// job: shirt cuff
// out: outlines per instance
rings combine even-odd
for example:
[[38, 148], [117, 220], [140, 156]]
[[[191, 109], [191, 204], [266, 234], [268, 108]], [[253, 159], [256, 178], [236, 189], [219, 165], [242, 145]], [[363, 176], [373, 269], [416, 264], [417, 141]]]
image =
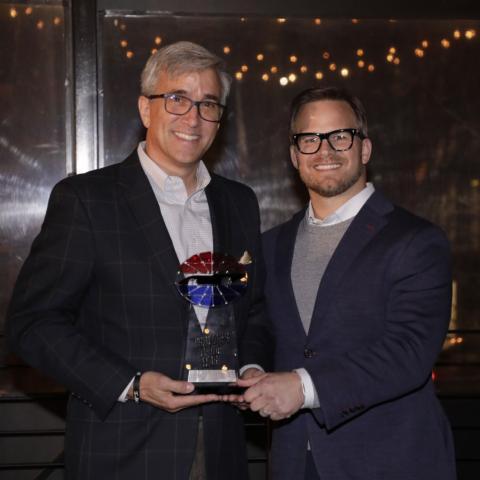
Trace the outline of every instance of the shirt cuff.
[[259, 370], [264, 373], [265, 372], [263, 368], [260, 365], [256, 364], [248, 364], [240, 368], [239, 372], [240, 376], [248, 369], [250, 368], [254, 368]]
[[294, 371], [297, 372], [301, 379], [304, 396], [304, 402], [301, 408], [306, 408], [310, 409], [315, 408], [319, 408], [320, 404], [316, 389], [314, 385], [310, 375], [305, 368], [294, 369]]
[[127, 395], [129, 390], [133, 385], [133, 384], [135, 377], [132, 377], [131, 381], [129, 383], [118, 398], [118, 401], [124, 403], [128, 401]]

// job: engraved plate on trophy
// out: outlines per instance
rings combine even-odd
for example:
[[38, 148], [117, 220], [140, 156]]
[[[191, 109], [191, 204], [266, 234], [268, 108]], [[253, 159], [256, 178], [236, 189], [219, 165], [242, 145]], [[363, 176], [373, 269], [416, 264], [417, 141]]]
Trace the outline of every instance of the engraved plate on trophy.
[[194, 309], [189, 309], [188, 328], [184, 359], [183, 378], [195, 384], [196, 392], [208, 392], [227, 393], [236, 389], [230, 385], [238, 379], [238, 350], [233, 303], [244, 294], [247, 288], [248, 275], [244, 264], [252, 262], [247, 252], [238, 260], [231, 255], [212, 252], [203, 252], [194, 255], [180, 265], [177, 275], [176, 286], [183, 298], [194, 306], [208, 309], [205, 325], [202, 329]]

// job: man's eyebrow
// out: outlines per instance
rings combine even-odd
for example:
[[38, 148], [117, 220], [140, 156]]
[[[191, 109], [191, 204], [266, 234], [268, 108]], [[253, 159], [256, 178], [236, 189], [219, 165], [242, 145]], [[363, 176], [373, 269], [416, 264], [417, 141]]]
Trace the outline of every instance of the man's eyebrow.
[[[174, 90], [167, 92], [171, 94], [176, 94], [186, 96], [188, 97], [188, 92], [182, 89], [176, 89], [178, 90]], [[205, 94], [204, 96], [204, 100], [213, 100], [217, 102], [220, 100], [218, 96], [214, 94]]]
[[218, 96], [213, 94], [206, 94], [205, 97], [205, 99], [209, 99], [214, 100], [218, 102], [220, 101], [218, 100], [220, 100]]

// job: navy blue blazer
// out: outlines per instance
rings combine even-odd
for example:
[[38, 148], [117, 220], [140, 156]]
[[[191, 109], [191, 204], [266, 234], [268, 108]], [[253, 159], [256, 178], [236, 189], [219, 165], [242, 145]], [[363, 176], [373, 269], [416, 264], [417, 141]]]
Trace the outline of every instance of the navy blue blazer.
[[[174, 285], [179, 263], [156, 199], [135, 152], [122, 163], [63, 180], [53, 189], [43, 226], [20, 273], [9, 309], [7, 328], [11, 348], [29, 363], [54, 378], [72, 392], [67, 412], [66, 462], [69, 479], [89, 480], [108, 479], [188, 479], [194, 455], [199, 413], [203, 413], [207, 478], [245, 480], [248, 476], [242, 416], [234, 406], [220, 403], [191, 408], [172, 414], [145, 403], [117, 402], [118, 397], [137, 371], [155, 370], [175, 378], [182, 378], [185, 343], [190, 306], [181, 298]], [[258, 203], [252, 189], [235, 182], [212, 174], [212, 180], [205, 190], [210, 209], [215, 250], [232, 254], [239, 258], [246, 249], [254, 260], [248, 267], [249, 285], [246, 295], [234, 304], [241, 365], [256, 363], [268, 367], [271, 342], [263, 298], [264, 267], [261, 252]]]
[[295, 301], [291, 280], [291, 264], [298, 226], [304, 217], [305, 209], [298, 213], [289, 221], [264, 234], [264, 247], [267, 269], [266, 296], [276, 340], [275, 369], [281, 372], [303, 367], [310, 373], [321, 403], [320, 408], [301, 411], [290, 419], [275, 424], [272, 445], [272, 479], [304, 479], [306, 444], [310, 443], [316, 466], [322, 480], [450, 480], [456, 478], [454, 452], [450, 426], [436, 397], [431, 377], [432, 368], [442, 346], [450, 318], [451, 290], [450, 252], [447, 239], [438, 227], [392, 204], [376, 191], [355, 217], [331, 258], [319, 287], [309, 332], [305, 334]]

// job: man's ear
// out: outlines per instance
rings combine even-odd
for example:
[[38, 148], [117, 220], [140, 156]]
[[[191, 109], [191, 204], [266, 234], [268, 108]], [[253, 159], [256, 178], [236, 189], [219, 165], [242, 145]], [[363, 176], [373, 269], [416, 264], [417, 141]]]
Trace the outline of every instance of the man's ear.
[[361, 160], [363, 165], [365, 165], [369, 162], [372, 151], [372, 143], [370, 139], [369, 138], [365, 138], [362, 142], [361, 149]]
[[141, 119], [144, 126], [144, 127], [148, 129], [150, 125], [150, 101], [144, 96], [140, 96], [138, 99], [138, 108]]
[[295, 169], [296, 167], [297, 171], [299, 167], [298, 162], [297, 156], [297, 152], [294, 146], [295, 145], [291, 145], [289, 151], [290, 151], [290, 155], [291, 161]]

